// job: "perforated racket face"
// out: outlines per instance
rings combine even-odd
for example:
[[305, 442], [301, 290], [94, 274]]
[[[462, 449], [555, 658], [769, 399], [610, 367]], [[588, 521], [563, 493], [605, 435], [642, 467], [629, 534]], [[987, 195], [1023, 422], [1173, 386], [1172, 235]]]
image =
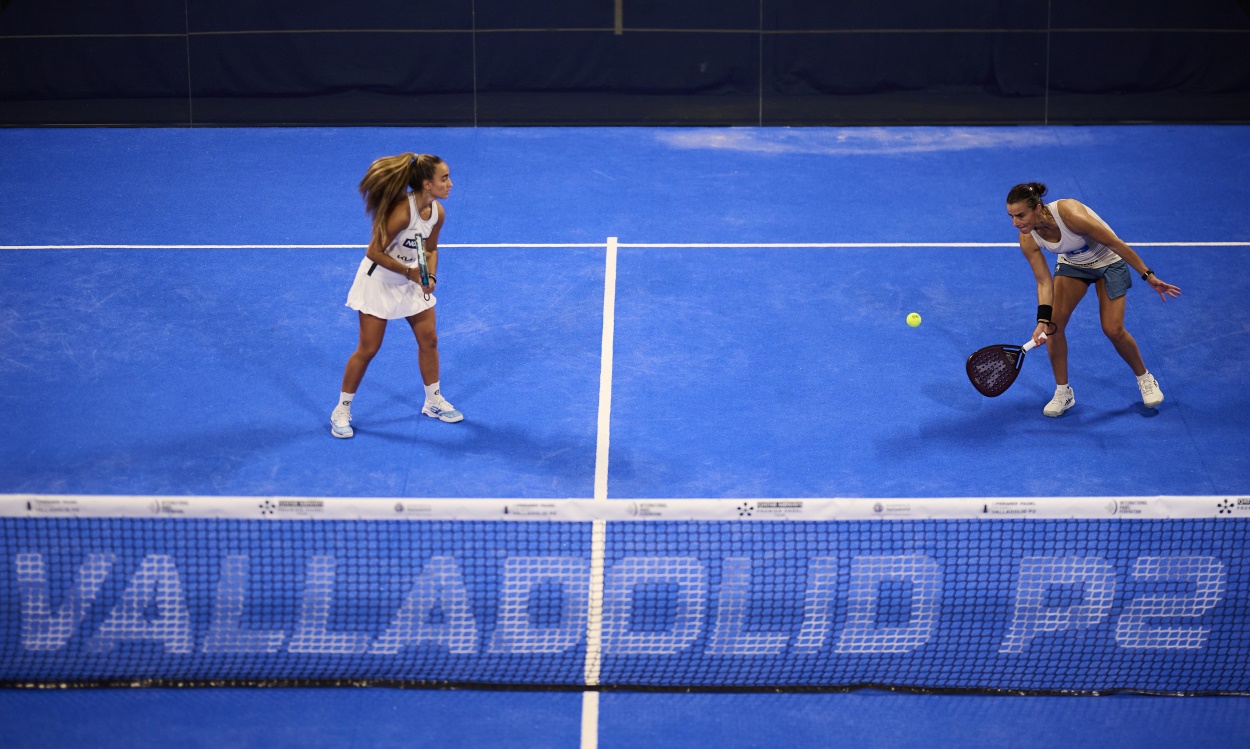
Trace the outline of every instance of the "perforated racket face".
[[979, 392], [988, 397], [995, 397], [1006, 391], [1017, 377], [1025, 354], [1020, 346], [1006, 345], [996, 345], [983, 348], [972, 354], [968, 359], [966, 369], [970, 381]]

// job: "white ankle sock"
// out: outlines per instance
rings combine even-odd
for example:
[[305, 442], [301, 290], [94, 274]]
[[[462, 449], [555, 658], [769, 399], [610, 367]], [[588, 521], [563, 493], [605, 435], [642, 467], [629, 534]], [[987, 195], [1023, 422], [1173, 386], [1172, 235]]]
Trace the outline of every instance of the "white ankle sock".
[[424, 385], [426, 401], [435, 400], [441, 397], [440, 388], [440, 384], [437, 380], [436, 382], [425, 386]]
[[351, 404], [354, 397], [354, 393], [341, 392], [339, 405], [344, 406], [350, 409]]

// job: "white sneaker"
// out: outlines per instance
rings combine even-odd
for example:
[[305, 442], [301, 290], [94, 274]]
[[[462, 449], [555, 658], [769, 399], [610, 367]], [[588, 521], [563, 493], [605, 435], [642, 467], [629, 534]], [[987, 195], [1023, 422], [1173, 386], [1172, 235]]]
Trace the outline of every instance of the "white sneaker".
[[1061, 415], [1075, 404], [1075, 400], [1073, 391], [1070, 385], [1062, 385], [1056, 387], [1055, 393], [1052, 399], [1044, 408], [1043, 414], [1048, 417], [1057, 417]]
[[447, 423], [455, 423], [463, 420], [464, 416], [440, 395], [435, 399], [427, 399], [422, 410], [422, 414], [435, 418]]
[[339, 438], [349, 438], [354, 435], [354, 431], [350, 425], [351, 417], [350, 408], [343, 405], [338, 405], [333, 411], [331, 416], [332, 436]]
[[1147, 372], [1137, 379], [1138, 385], [1142, 396], [1143, 404], [1148, 408], [1155, 408], [1164, 401], [1164, 397], [1154, 376]]

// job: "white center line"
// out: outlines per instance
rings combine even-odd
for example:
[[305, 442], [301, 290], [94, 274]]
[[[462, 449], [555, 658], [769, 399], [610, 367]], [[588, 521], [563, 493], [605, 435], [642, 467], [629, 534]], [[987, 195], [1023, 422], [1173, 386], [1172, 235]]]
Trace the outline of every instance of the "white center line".
[[580, 749], [597, 749], [598, 741], [599, 691], [585, 691], [583, 695]]
[[[594, 487], [594, 501], [607, 501], [614, 335], [614, 318], [617, 264], [618, 237], [608, 237], [606, 250], [601, 355], [601, 368]], [[584, 679], [587, 686], [598, 686], [600, 677], [604, 568], [606, 536], [606, 520], [597, 519], [592, 522], [590, 580]], [[597, 749], [598, 739], [599, 692], [589, 689], [583, 693], [580, 749]]]
[[607, 497], [610, 416], [611, 410], [614, 332], [614, 318], [618, 241], [616, 236], [607, 239], [604, 290], [601, 355], [601, 369], [599, 393], [597, 443], [594, 485], [594, 499], [604, 501]]

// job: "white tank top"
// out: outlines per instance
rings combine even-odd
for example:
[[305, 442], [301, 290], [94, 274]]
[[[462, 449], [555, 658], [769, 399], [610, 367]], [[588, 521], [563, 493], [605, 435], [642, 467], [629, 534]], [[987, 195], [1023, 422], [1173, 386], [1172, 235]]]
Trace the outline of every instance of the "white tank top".
[[[410, 215], [410, 222], [407, 228], [398, 233], [386, 249], [385, 253], [410, 268], [417, 267], [417, 249], [423, 246], [423, 241], [429, 237], [439, 218], [439, 205], [437, 201], [432, 203], [429, 220], [423, 220], [417, 207], [415, 194], [409, 193], [408, 200]], [[411, 282], [403, 275], [378, 266], [372, 275], [385, 283], [393, 285], [403, 285]], [[412, 274], [413, 280], [417, 278], [416, 274]]]
[[[1075, 233], [1068, 229], [1062, 220], [1056, 201], [1046, 205], [1061, 234], [1059, 241], [1052, 243], [1045, 240], [1035, 231], [1030, 233], [1041, 249], [1058, 254], [1058, 262], [1084, 268], [1103, 268], [1122, 259], [1114, 251], [1102, 244], [1083, 235]], [[1110, 231], [1110, 227], [1091, 209], [1086, 206], [1086, 212]]]

